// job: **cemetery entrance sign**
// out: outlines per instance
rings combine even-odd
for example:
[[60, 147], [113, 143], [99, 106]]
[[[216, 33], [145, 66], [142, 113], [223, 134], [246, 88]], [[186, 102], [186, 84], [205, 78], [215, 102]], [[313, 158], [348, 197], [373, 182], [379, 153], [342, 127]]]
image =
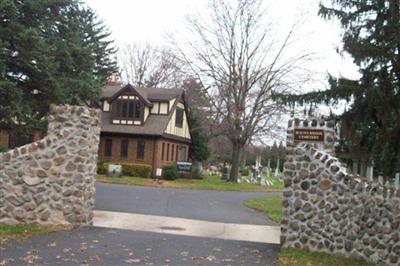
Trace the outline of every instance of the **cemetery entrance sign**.
[[297, 141], [324, 141], [324, 132], [323, 130], [313, 129], [300, 129], [296, 128], [294, 131], [294, 140]]

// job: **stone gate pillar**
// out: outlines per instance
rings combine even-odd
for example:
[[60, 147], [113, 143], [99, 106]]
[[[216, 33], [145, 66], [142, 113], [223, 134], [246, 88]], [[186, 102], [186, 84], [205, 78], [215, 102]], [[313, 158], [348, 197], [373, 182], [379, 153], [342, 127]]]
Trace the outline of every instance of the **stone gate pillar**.
[[0, 223], [12, 224], [17, 223], [66, 224], [88, 225], [92, 223], [94, 203], [95, 183], [97, 164], [97, 159], [100, 131], [100, 121], [101, 111], [80, 106], [73, 106], [65, 105], [59, 106], [51, 105], [48, 120], [48, 133], [46, 137], [40, 140], [0, 154]]

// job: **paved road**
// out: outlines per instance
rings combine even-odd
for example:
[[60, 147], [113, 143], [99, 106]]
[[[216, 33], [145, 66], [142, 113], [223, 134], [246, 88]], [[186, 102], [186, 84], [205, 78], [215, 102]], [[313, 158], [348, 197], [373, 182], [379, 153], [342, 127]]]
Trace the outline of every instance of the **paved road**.
[[214, 239], [163, 234], [91, 227], [87, 227], [69, 232], [60, 232], [42, 236], [38, 236], [24, 241], [16, 240], [0, 245], [0, 264], [11, 265], [276, 265], [276, 259], [279, 247], [278, 245], [250, 242]]
[[114, 185], [97, 183], [96, 188], [96, 209], [101, 210], [157, 215], [219, 222], [230, 223], [270, 225], [274, 225], [274, 223], [267, 221], [264, 214], [250, 209], [243, 205], [244, 200], [267, 195], [280, 194], [278, 193], [256, 192], [227, 192], [195, 190], [156, 188], [133, 186]]

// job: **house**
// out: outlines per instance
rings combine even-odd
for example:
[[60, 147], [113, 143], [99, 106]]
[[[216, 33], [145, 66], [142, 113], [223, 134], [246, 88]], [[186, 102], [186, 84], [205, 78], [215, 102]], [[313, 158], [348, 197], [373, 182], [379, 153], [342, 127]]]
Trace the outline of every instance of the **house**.
[[32, 134], [17, 134], [22, 131], [11, 131], [3, 129], [4, 130], [0, 129], [0, 148], [11, 149], [36, 141], [42, 138], [43, 136], [44, 135], [37, 131], [32, 132]]
[[191, 142], [190, 125], [188, 121], [184, 91], [179, 89], [145, 88], [134, 87], [129, 84], [122, 87], [116, 84], [106, 86], [103, 90], [101, 98], [101, 107], [103, 111], [102, 118], [99, 153], [99, 162], [119, 162], [134, 163], [150, 165], [152, 168], [152, 176], [154, 177], [158, 168], [163, 166], [172, 164], [178, 161], [188, 161], [189, 146]]

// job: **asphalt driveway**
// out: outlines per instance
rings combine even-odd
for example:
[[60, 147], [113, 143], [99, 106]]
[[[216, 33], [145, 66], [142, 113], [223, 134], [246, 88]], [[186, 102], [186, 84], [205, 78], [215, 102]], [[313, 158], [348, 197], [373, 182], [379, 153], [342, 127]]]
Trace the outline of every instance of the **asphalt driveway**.
[[85, 227], [69, 232], [61, 232], [38, 236], [25, 240], [15, 240], [0, 244], [0, 265], [82, 265], [186, 265], [275, 265], [279, 248], [279, 245], [240, 241], [181, 236], [124, 230], [120, 230], [92, 227]]
[[267, 220], [265, 214], [249, 209], [242, 204], [247, 199], [270, 195], [279, 195], [279, 192], [223, 192], [217, 191], [195, 190], [160, 188], [117, 185], [97, 183], [96, 188], [96, 204], [95, 209], [100, 210], [166, 216], [217, 222], [247, 224], [270, 225], [274, 225], [274, 223]]
[[[59, 232], [38, 236], [23, 240], [14, 240], [0, 243], [0, 265], [276, 265], [279, 248], [278, 244], [263, 243], [255, 241], [231, 240], [214, 237], [207, 237], [215, 227], [208, 228], [202, 228], [204, 223], [226, 223], [223, 230], [229, 233], [229, 227], [235, 227], [230, 231], [238, 233], [240, 226], [246, 227], [244, 232], [247, 236], [246, 228], [260, 227], [272, 229], [276, 226], [269, 226], [264, 214], [251, 210], [243, 206], [244, 199], [280, 193], [240, 192], [224, 192], [141, 187], [101, 184], [96, 184], [96, 209], [109, 212], [114, 215], [136, 216], [128, 221], [138, 222], [138, 217], [146, 216], [144, 224], [148, 226], [157, 219], [173, 220], [171, 228], [161, 221], [162, 229], [167, 232], [143, 231], [137, 228], [129, 230], [113, 227], [85, 227], [67, 232]], [[167, 231], [186, 225], [190, 226], [186, 230], [205, 230], [207, 234], [180, 235]], [[201, 220], [192, 220], [182, 223], [181, 218]], [[261, 228], [262, 233], [267, 235], [267, 231]], [[158, 215], [154, 219], [151, 215]]]

